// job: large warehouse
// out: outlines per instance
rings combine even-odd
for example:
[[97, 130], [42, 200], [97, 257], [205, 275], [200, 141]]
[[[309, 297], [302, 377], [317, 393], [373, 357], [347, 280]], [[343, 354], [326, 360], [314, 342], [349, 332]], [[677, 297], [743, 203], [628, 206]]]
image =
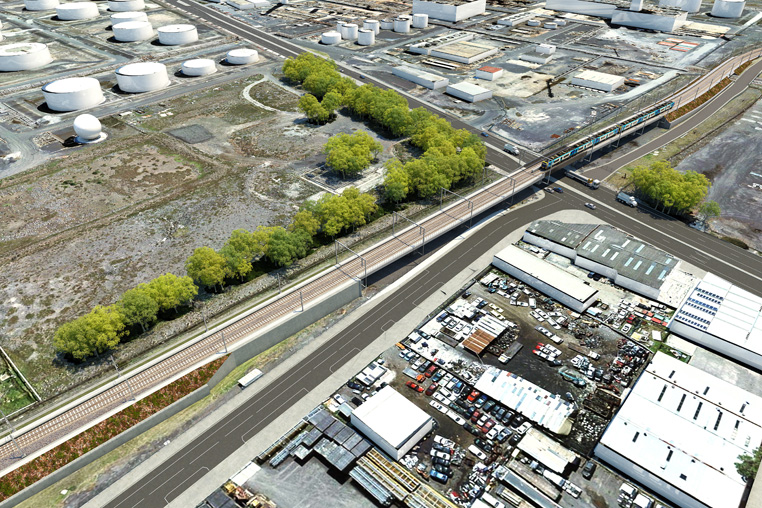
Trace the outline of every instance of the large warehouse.
[[584, 70], [572, 78], [571, 84], [577, 86], [594, 89], [607, 92], [610, 92], [618, 88], [624, 84], [625, 78], [622, 76], [613, 75], [590, 70]]
[[739, 506], [746, 486], [734, 465], [740, 454], [752, 452], [762, 441], [762, 399], [716, 377], [662, 353], [658, 353], [640, 377], [614, 419], [610, 423], [595, 450], [596, 456], [662, 497], [683, 508], [735, 508]]
[[422, 0], [413, 0], [412, 14], [427, 14], [429, 18], [446, 21], [455, 22], [485, 13], [486, 11], [486, 0], [465, 1], [453, 0], [430, 1]]
[[403, 66], [393, 67], [393, 74], [429, 89], [435, 90], [447, 86], [449, 83], [449, 79], [435, 74], [412, 68]]
[[539, 258], [534, 255], [515, 246], [511, 245], [494, 255], [492, 264], [504, 272], [544, 293], [554, 299], [578, 312], [583, 312], [596, 301], [598, 291], [568, 272]]
[[390, 386], [386, 386], [353, 411], [351, 418], [351, 424], [366, 436], [384, 452], [395, 460], [399, 460], [423, 438], [435, 428], [436, 424], [434, 419]]
[[459, 83], [448, 85], [446, 89], [447, 94], [451, 95], [466, 101], [472, 103], [491, 98], [493, 93], [492, 90], [464, 81]]
[[762, 298], [737, 287], [709, 272], [691, 291], [677, 310], [668, 326], [672, 332], [707, 348], [735, 359], [741, 363], [762, 370]]

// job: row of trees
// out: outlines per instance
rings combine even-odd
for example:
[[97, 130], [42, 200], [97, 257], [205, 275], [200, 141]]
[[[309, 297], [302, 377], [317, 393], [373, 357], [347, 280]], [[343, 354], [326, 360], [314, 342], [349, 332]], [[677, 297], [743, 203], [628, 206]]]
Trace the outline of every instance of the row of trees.
[[383, 150], [383, 146], [364, 131], [358, 131], [353, 134], [341, 133], [330, 138], [324, 146], [324, 151], [327, 155], [326, 162], [332, 169], [340, 173], [345, 177], [359, 174], [365, 169], [369, 167], [371, 163]]
[[657, 161], [648, 166], [638, 166], [632, 169], [630, 180], [637, 190], [638, 194], [649, 201], [655, 206], [670, 213], [675, 212], [683, 214], [698, 210], [705, 220], [720, 213], [719, 206], [714, 201], [704, 202], [709, 190], [710, 183], [705, 175], [690, 170], [683, 172], [678, 171], [665, 161]]
[[159, 313], [177, 312], [178, 308], [189, 303], [198, 294], [198, 289], [190, 277], [180, 277], [167, 273], [124, 293], [116, 304], [108, 306], [97, 306], [89, 313], [60, 326], [55, 333], [53, 339], [54, 346], [57, 350], [78, 360], [101, 353], [116, 346], [125, 338], [138, 329], [144, 331], [157, 321]]

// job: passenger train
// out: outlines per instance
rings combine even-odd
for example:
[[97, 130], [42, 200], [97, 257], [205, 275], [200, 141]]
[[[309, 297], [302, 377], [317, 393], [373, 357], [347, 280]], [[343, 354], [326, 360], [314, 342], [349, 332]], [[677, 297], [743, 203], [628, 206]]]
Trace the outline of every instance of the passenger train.
[[643, 113], [638, 114], [626, 119], [614, 126], [610, 126], [605, 129], [585, 138], [570, 146], [568, 146], [549, 156], [542, 162], [541, 167], [544, 171], [550, 169], [562, 162], [620, 133], [623, 133], [635, 127], [652, 118], [668, 111], [674, 107], [674, 101], [669, 101], [651, 109]]

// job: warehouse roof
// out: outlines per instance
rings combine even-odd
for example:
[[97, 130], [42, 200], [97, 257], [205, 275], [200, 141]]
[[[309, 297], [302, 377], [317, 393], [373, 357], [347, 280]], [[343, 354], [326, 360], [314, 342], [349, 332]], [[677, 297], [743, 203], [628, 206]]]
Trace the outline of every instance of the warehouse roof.
[[484, 93], [490, 92], [490, 90], [486, 88], [464, 81], [459, 83], [453, 84], [448, 85], [448, 89], [453, 89], [472, 95], [478, 95]]
[[476, 328], [468, 338], [464, 340], [462, 344], [464, 348], [478, 355], [482, 353], [486, 347], [490, 345], [495, 338], [496, 337], [481, 329]]
[[585, 302], [595, 295], [597, 290], [575, 276], [561, 268], [549, 263], [518, 247], [511, 245], [494, 255], [495, 257], [531, 276], [578, 301]]
[[429, 415], [390, 386], [386, 386], [368, 399], [352, 412], [352, 421], [359, 420], [395, 449], [401, 448], [417, 431], [431, 419]]
[[469, 58], [475, 57], [487, 51], [490, 51], [496, 49], [495, 47], [487, 44], [471, 41], [457, 41], [455, 42], [432, 48], [433, 51]]
[[503, 69], [501, 68], [490, 66], [484, 66], [480, 68], [477, 70], [486, 72], [495, 73], [503, 71]]
[[573, 249], [577, 247], [585, 237], [587, 237], [598, 226], [594, 224], [571, 224], [553, 220], [539, 220], [530, 224], [526, 231], [559, 244]]
[[619, 84], [624, 78], [620, 76], [595, 71], [591, 70], [583, 70], [573, 78], [589, 81], [613, 85]]
[[709, 272], [696, 286], [681, 305], [675, 315], [674, 320], [686, 324], [756, 353], [762, 353], [762, 298], [740, 288]]
[[725, 381], [662, 353], [657, 354], [641, 376], [601, 439], [600, 443], [639, 466], [658, 478], [711, 507], [722, 508], [739, 505], [746, 484], [737, 472], [734, 464], [741, 453], [752, 453], [762, 440], [762, 399]]

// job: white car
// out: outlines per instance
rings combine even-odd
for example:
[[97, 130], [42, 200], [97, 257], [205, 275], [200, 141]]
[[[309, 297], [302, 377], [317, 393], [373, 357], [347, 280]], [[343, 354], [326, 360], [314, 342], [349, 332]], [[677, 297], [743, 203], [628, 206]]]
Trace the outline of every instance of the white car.
[[487, 455], [481, 450], [474, 445], [472, 445], [468, 447], [468, 451], [474, 455], [478, 458], [483, 461], [487, 459]]
[[443, 405], [436, 401], [433, 400], [429, 402], [430, 407], [431, 406], [442, 413], [447, 413], [447, 408], [443, 406]]
[[333, 397], [336, 402], [340, 405], [346, 403], [345, 399], [339, 394], [335, 394]]
[[431, 396], [435, 399], [435, 400], [443, 404], [449, 404], [449, 399], [443, 395], [438, 391]]
[[434, 449], [432, 449], [430, 453], [432, 457], [436, 457], [445, 460], [451, 460], [451, 455], [447, 453], [441, 452]]
[[455, 448], [455, 442], [451, 440], [435, 434], [434, 438], [434, 442], [435, 442], [442, 445], [443, 446], [451, 448]]
[[450, 418], [458, 425], [463, 426], [466, 422], [466, 420], [453, 410], [449, 410], [446, 414]]

